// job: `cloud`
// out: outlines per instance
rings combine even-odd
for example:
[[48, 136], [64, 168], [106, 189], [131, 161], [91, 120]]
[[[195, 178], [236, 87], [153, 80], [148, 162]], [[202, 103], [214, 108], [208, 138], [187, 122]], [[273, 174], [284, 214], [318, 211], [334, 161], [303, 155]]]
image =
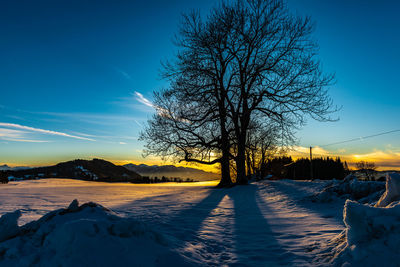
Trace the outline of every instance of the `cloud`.
[[45, 115], [55, 117], [61, 117], [69, 119], [71, 119], [88, 123], [92, 124], [111, 125], [117, 124], [119, 123], [124, 124], [127, 122], [132, 121], [132, 116], [122, 115], [99, 114], [81, 113], [68, 113], [48, 112], [28, 112], [34, 114]]
[[2, 139], [8, 141], [21, 142], [36, 143], [49, 143], [50, 141], [43, 140], [39, 140], [23, 139], [19, 139], [7, 138]]
[[182, 122], [189, 123], [191, 122], [187, 120], [179, 117], [176, 117], [176, 115], [170, 112], [168, 111], [170, 110], [165, 109], [154, 104], [140, 93], [136, 91], [135, 90], [136, 100], [145, 105], [150, 107], [154, 108], [159, 116], [171, 118], [175, 119]]
[[156, 109], [157, 108], [151, 101], [146, 98], [140, 93], [136, 91], [134, 92], [136, 96], [136, 100], [145, 105]]
[[140, 122], [139, 124], [139, 120], [138, 122], [135, 118], [134, 121], [139, 127], [143, 127], [143, 126]]
[[123, 142], [119, 142], [120, 145], [126, 145], [128, 143]]
[[386, 151], [376, 150], [374, 151], [369, 153], [361, 154], [354, 154], [350, 155], [353, 161], [364, 161], [381, 162], [387, 164], [385, 163], [396, 162], [400, 162], [400, 153], [398, 152]]
[[[140, 123], [141, 117], [130, 116], [127, 114], [88, 113], [52, 112], [23, 110], [10, 108], [4, 107], [14, 113], [21, 113], [28, 118], [32, 115], [35, 115], [35, 120], [39, 120], [58, 124], [67, 122], [73, 126], [69, 129], [67, 133], [36, 128], [28, 126], [24, 122], [10, 123], [0, 123], [0, 140], [17, 141], [23, 142], [23, 138], [27, 142], [44, 142], [31, 137], [34, 132], [38, 133], [52, 135], [65, 136], [65, 137], [91, 141], [109, 141], [117, 144], [119, 140], [137, 140], [139, 137], [131, 136], [117, 135], [115, 131], [111, 131], [117, 125], [120, 125], [136, 127], [135, 124], [142, 126]], [[84, 122], [86, 127], [92, 127], [88, 124], [115, 126], [113, 127], [108, 127], [109, 130], [105, 131], [98, 131], [96, 127], [92, 129], [97, 133], [90, 134], [74, 131], [74, 122]], [[5, 132], [5, 130], [13, 132], [5, 136], [1, 131]], [[22, 117], [18, 118], [14, 119], [20, 119], [29, 120]], [[132, 94], [129, 98], [132, 103]], [[29, 117], [25, 115], [29, 113]]]
[[130, 75], [127, 73], [123, 71], [120, 71], [120, 72], [126, 79], [131, 80], [132, 79]]
[[373, 162], [379, 167], [384, 167], [382, 168], [389, 167], [395, 167], [399, 168], [400, 166], [400, 154], [399, 152], [387, 151], [376, 150], [374, 151], [369, 153], [361, 154], [354, 154], [350, 156], [352, 162], [365, 161]]
[[120, 74], [126, 79], [128, 80], [132, 80], [132, 77], [126, 72], [118, 68], [114, 67], [114, 70]]
[[27, 132], [24, 131], [16, 130], [4, 128], [0, 128], [0, 137], [6, 137], [10, 136], [15, 137], [20, 137], [25, 133]]
[[50, 141], [41, 140], [38, 140], [26, 139], [25, 136], [27, 132], [25, 131], [10, 129], [4, 128], [0, 128], [0, 140], [10, 141], [19, 142], [39, 143], [45, 143]]
[[96, 141], [93, 139], [75, 135], [71, 135], [66, 133], [49, 130], [36, 128], [33, 127], [16, 124], [10, 123], [4, 123], [0, 122], [0, 126], [3, 127], [11, 128], [28, 131], [31, 132], [36, 132], [44, 134], [60, 136], [77, 139], [81, 140], [94, 141]]
[[[294, 156], [295, 157], [305, 157], [306, 155], [309, 156], [310, 154], [310, 149], [309, 147], [295, 146], [292, 148], [292, 152], [290, 154]], [[332, 154], [331, 152], [320, 147], [317, 146], [312, 148], [312, 153], [313, 155], [321, 157], [322, 156], [332, 156]]]
[[[346, 161], [350, 167], [355, 167], [355, 163], [361, 161], [366, 161], [375, 163], [379, 170], [400, 169], [400, 152], [396, 151], [388, 150], [384, 151], [380, 150], [374, 150], [371, 152], [360, 154], [353, 153], [349, 153], [343, 154], [347, 151], [344, 149], [340, 149], [336, 151], [330, 151], [323, 149], [319, 147], [314, 147], [312, 151], [313, 151], [313, 156], [318, 157], [333, 157], [340, 156], [342, 161]], [[295, 158], [300, 158], [309, 157], [309, 147], [295, 146], [289, 154]]]

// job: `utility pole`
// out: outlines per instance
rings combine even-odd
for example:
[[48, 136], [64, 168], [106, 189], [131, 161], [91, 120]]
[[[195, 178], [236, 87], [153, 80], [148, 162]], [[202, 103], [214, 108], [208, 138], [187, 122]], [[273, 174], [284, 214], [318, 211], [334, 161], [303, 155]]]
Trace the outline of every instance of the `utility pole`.
[[312, 156], [312, 148], [310, 145], [310, 174], [311, 180], [315, 179], [313, 177], [313, 171]]

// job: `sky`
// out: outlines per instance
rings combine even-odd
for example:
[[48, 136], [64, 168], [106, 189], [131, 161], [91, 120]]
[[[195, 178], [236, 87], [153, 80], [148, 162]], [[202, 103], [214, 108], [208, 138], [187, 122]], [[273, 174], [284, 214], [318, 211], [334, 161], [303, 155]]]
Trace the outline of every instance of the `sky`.
[[[183, 13], [197, 8], [203, 15], [219, 2], [215, 0], [133, 1], [15, 1], [0, 1], [0, 128], [0, 164], [39, 166], [77, 158], [103, 158], [119, 164], [128, 162], [154, 164], [161, 162], [155, 157], [142, 158], [143, 143], [138, 140], [139, 133], [153, 113], [151, 105], [152, 93], [166, 85], [159, 75], [162, 60], [172, 59], [176, 50], [172, 41]], [[382, 169], [400, 168], [400, 131], [371, 138], [360, 138], [367, 136], [400, 129], [399, 85], [397, 81], [400, 58], [400, 18], [400, 2], [395, 0], [372, 1], [310, 0], [288, 0], [288, 6], [292, 13], [310, 16], [316, 23], [315, 38], [320, 46], [319, 56], [325, 72], [336, 74], [336, 83], [328, 89], [334, 103], [342, 109], [333, 115], [339, 119], [335, 122], [323, 123], [310, 120], [296, 135], [298, 139], [294, 154], [305, 157], [310, 146], [314, 147], [314, 156], [340, 156], [347, 161], [372, 160]], [[360, 139], [352, 142], [328, 146], [323, 145], [349, 140]]]

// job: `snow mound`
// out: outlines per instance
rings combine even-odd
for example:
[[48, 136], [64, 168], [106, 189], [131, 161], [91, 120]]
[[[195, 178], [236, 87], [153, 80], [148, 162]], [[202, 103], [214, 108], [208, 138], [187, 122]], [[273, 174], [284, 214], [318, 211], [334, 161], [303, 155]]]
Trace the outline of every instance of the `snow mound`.
[[386, 190], [376, 205], [372, 206], [358, 203], [358, 202], [347, 200], [344, 207], [344, 221], [346, 228], [344, 232], [335, 239], [337, 242], [333, 250], [334, 256], [331, 263], [335, 266], [399, 266], [400, 260], [400, 201], [398, 201], [400, 196], [400, 175], [393, 173], [387, 175]]
[[19, 229], [18, 224], [17, 222], [19, 217], [21, 216], [21, 212], [18, 210], [11, 213], [4, 214], [0, 219], [0, 242], [1, 242], [15, 236], [19, 233]]
[[98, 204], [90, 202], [79, 206], [78, 200], [74, 200], [67, 209], [61, 209], [50, 212], [38, 220], [19, 227], [17, 221], [21, 214], [19, 211], [3, 215], [0, 219], [0, 266], [110, 266], [114, 265], [123, 266], [188, 266], [189, 262], [176, 252], [168, 248], [168, 240], [158, 233], [148, 228], [145, 224], [130, 218], [123, 218], [119, 217], [111, 211]]
[[396, 173], [390, 173], [386, 174], [386, 188], [385, 192], [381, 197], [375, 206], [378, 207], [384, 207], [388, 205], [394, 201], [396, 201], [400, 200], [400, 174]]
[[310, 198], [314, 202], [330, 202], [338, 199], [339, 198], [358, 200], [361, 202], [366, 203], [377, 201], [379, 197], [383, 192], [385, 186], [383, 182], [371, 181], [360, 181], [353, 175], [348, 175], [343, 181], [339, 181], [335, 180], [328, 184], [322, 191], [317, 193]]

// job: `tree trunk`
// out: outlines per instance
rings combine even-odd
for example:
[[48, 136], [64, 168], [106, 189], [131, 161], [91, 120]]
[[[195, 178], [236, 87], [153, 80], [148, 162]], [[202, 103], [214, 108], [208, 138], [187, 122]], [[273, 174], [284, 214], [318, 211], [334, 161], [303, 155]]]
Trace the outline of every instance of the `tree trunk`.
[[225, 187], [230, 186], [232, 185], [232, 181], [230, 175], [230, 146], [229, 137], [228, 133], [226, 129], [226, 113], [224, 105], [223, 97], [222, 96], [222, 101], [219, 102], [220, 121], [221, 135], [221, 150], [222, 154], [221, 163], [221, 179], [218, 185], [218, 187]]
[[246, 166], [247, 170], [246, 171], [246, 175], [248, 176], [252, 174], [251, 165], [250, 151], [247, 151], [246, 154]]
[[229, 154], [222, 152], [221, 167], [221, 179], [217, 187], [227, 187], [232, 185], [232, 181], [230, 175]]
[[246, 138], [243, 134], [239, 136], [238, 141], [238, 148], [236, 160], [237, 174], [237, 176], [236, 183], [240, 185], [244, 185], [248, 183], [246, 175], [246, 159], [245, 142]]

